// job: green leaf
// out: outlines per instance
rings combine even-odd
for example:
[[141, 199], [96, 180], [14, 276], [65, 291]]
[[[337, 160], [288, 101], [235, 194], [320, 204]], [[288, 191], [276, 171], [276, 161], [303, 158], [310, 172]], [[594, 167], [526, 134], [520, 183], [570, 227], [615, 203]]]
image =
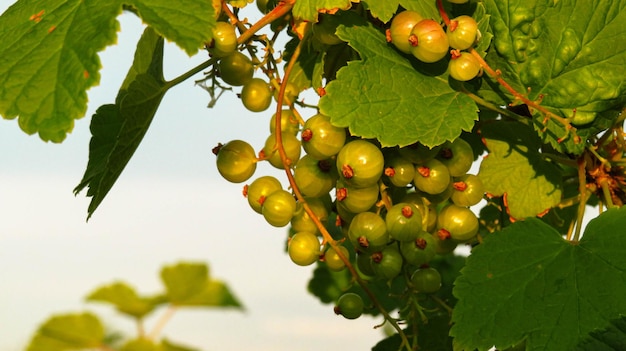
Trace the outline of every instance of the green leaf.
[[626, 350], [626, 317], [622, 316], [621, 318], [612, 320], [611, 321], [609, 326], [600, 330], [594, 331], [578, 345], [577, 350], [582, 351], [601, 351]]
[[207, 265], [199, 263], [182, 263], [164, 267], [161, 272], [161, 278], [166, 288], [168, 301], [174, 305], [181, 306], [231, 307], [234, 307], [242, 309], [243, 307], [237, 299], [230, 291], [228, 287], [221, 281], [210, 279]]
[[96, 112], [92, 119], [90, 127], [92, 135], [89, 150], [89, 161], [83, 178], [74, 190], [75, 195], [88, 186], [87, 196], [92, 197], [88, 210], [88, 219], [92, 215], [110, 190], [136, 150], [149, 127], [152, 120], [163, 97], [169, 88], [162, 75], [163, 53], [163, 39], [149, 26], [144, 32], [138, 44], [134, 62], [118, 94], [115, 105], [102, 105]]
[[441, 19], [435, 1], [413, 0], [390, 0], [386, 1], [372, 0], [364, 0], [363, 2], [365, 6], [371, 13], [373, 17], [377, 18], [386, 24], [398, 10], [398, 6], [402, 6], [405, 10], [412, 10], [421, 14], [423, 18], [427, 18], [439, 20]]
[[163, 0], [125, 0], [126, 3], [134, 7], [143, 21], [152, 27], [162, 36], [174, 42], [186, 52], [190, 56], [196, 53], [202, 48], [204, 43], [210, 41], [215, 23], [215, 10], [212, 5], [212, 1], [180, 0], [175, 1]]
[[87, 2], [76, 0], [51, 0], [46, 2], [21, 0], [15, 3], [0, 17], [0, 56], [2, 60], [0, 66], [0, 115], [8, 119], [18, 118], [19, 127], [28, 134], [38, 133], [43, 140], [61, 142], [73, 128], [75, 119], [82, 117], [86, 113], [87, 99], [86, 90], [98, 83], [100, 79], [99, 70], [101, 66], [97, 53], [115, 42], [119, 24], [115, 19], [122, 11], [120, 0]]
[[122, 4], [131, 5], [146, 23], [150, 25], [167, 38], [175, 42], [189, 54], [195, 53], [210, 37], [215, 21], [213, 8], [210, 1], [183, 0], [175, 2], [167, 0], [96, 0], [87, 2], [79, 0], [50, 0], [45, 2], [29, 0], [19, 0], [0, 16], [0, 56], [2, 60], [0, 66], [0, 114], [7, 119], [18, 118], [19, 127], [28, 134], [38, 133], [44, 141], [62, 142], [73, 128], [75, 120], [84, 116], [87, 108], [87, 89], [99, 83], [101, 63], [97, 54], [107, 46], [115, 43], [120, 28], [116, 18], [122, 11]]
[[[341, 39], [346, 40], [360, 55], [363, 61], [352, 61], [337, 73], [337, 78], [326, 86], [326, 95], [321, 98], [319, 105], [321, 113], [330, 116], [333, 124], [343, 127], [349, 127], [351, 133], [367, 138], [377, 138], [383, 146], [405, 146], [418, 141], [425, 145], [432, 147], [457, 138], [463, 130], [470, 131], [478, 117], [476, 104], [463, 93], [455, 91], [449, 86], [447, 76], [434, 74], [443, 74], [447, 67], [446, 61], [430, 65], [422, 64], [418, 67], [413, 66], [414, 60], [401, 55], [386, 42], [384, 34], [357, 17], [352, 16], [343, 21], [344, 25], [339, 26], [337, 33]], [[429, 71], [423, 71], [426, 66]]]
[[161, 351], [197, 351], [197, 349], [193, 348], [186, 347], [179, 344], [176, 344], [164, 338], [161, 342]]
[[[622, 25], [626, 20], [626, 0], [610, 0], [599, 2], [535, 0], [512, 0], [504, 1], [486, 0], [486, 4], [494, 36], [494, 50], [502, 59], [494, 62], [497, 68], [514, 76], [510, 83], [521, 93], [527, 92], [530, 100], [541, 100], [541, 105], [565, 117], [572, 117], [574, 109], [579, 114], [589, 114], [619, 108], [626, 102], [626, 75], [616, 73], [616, 68], [626, 66], [626, 41], [619, 38], [626, 38], [626, 27]], [[558, 148], [557, 138], [565, 136], [564, 129], [557, 123], [549, 123], [548, 128], [551, 133], [551, 142]], [[563, 145], [570, 152], [581, 153], [585, 143], [574, 144], [573, 140]], [[535, 113], [536, 122], [542, 122], [543, 116]]]
[[90, 313], [84, 313], [80, 314], [67, 314], [52, 316], [38, 329], [27, 348], [27, 351], [62, 351], [84, 349], [94, 349], [98, 348], [103, 344], [104, 336], [104, 329], [98, 318], [94, 315]]
[[623, 231], [626, 226], [626, 208], [609, 210], [591, 221], [587, 226], [582, 239], [578, 242], [567, 242], [552, 228], [538, 219], [532, 218], [512, 224], [499, 233], [489, 236], [474, 249], [455, 284], [454, 293], [459, 300], [454, 309], [451, 333], [458, 350], [488, 350], [494, 345], [499, 348], [506, 348], [526, 338], [526, 350], [548, 350], [552, 351], [571, 350], [592, 331], [607, 326], [611, 321], [626, 313], [626, 301], [623, 297], [626, 292], [626, 238]]
[[328, 269], [324, 263], [318, 263], [308, 284], [308, 291], [313, 295], [319, 298], [321, 302], [327, 304], [336, 302], [339, 297], [353, 286], [349, 272], [345, 270], [335, 272]]
[[140, 338], [128, 340], [121, 348], [120, 351], [161, 351], [159, 346], [153, 341], [149, 339], [140, 337]]
[[541, 144], [540, 140], [532, 130], [521, 123], [515, 122], [494, 121], [486, 124], [481, 128], [481, 133], [490, 152], [488, 156], [482, 161], [478, 175], [483, 183], [486, 192], [495, 196], [506, 196], [506, 203], [510, 216], [518, 219], [535, 216], [556, 205], [561, 201], [562, 189], [562, 179], [560, 169], [550, 162], [543, 159], [538, 151]]
[[389, 21], [398, 9], [399, 4], [399, 0], [390, 0], [386, 1], [372, 0], [363, 0], [362, 2], [365, 8], [370, 11], [371, 15], [376, 18], [385, 23]]
[[348, 10], [352, 5], [351, 0], [299, 0], [295, 2], [292, 12], [295, 18], [301, 19], [306, 21], [317, 22], [319, 12], [335, 13], [338, 10]]
[[87, 301], [93, 301], [109, 303], [115, 306], [117, 310], [121, 312], [139, 319], [142, 318], [154, 310], [159, 304], [163, 302], [161, 296], [153, 297], [140, 297], [132, 287], [122, 282], [116, 282], [98, 288], [87, 296]]
[[130, 340], [125, 343], [119, 351], [197, 351], [197, 349], [190, 348], [180, 345], [173, 343], [166, 339], [161, 340], [160, 344], [158, 344], [154, 341], [150, 339], [140, 337], [135, 339]]

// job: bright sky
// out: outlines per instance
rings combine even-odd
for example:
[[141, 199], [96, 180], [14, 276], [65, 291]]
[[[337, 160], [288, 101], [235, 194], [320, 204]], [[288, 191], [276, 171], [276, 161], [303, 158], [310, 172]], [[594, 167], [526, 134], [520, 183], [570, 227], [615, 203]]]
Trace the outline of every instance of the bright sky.
[[[165, 335], [171, 340], [204, 350], [367, 350], [381, 339], [381, 331], [371, 330], [380, 321], [367, 318], [349, 321], [333, 314], [332, 306], [322, 304], [305, 290], [312, 268], [295, 266], [284, 253], [285, 229], [272, 227], [250, 209], [241, 194], [241, 184], [229, 184], [216, 171], [211, 148], [218, 143], [237, 138], [246, 140], [259, 149], [269, 133], [268, 126], [272, 112], [254, 114], [246, 111], [232, 93], [226, 93], [214, 109], [206, 108], [209, 95], [190, 81], [168, 92], [144, 141], [112, 190], [90, 221], [86, 223], [88, 200], [83, 193], [75, 197], [72, 191], [81, 178], [87, 163], [90, 117], [98, 106], [112, 101], [132, 59], [134, 47], [142, 29], [138, 18], [125, 15], [120, 18], [122, 28], [117, 46], [109, 47], [101, 57], [103, 64], [101, 85], [90, 90], [88, 115], [76, 123], [75, 129], [63, 144], [46, 144], [36, 136], [28, 136], [19, 130], [16, 121], [0, 120], [0, 206], [0, 351], [21, 351], [39, 324], [54, 313], [97, 311], [109, 327], [130, 333], [134, 330], [130, 320], [119, 318], [110, 308], [83, 302], [84, 296], [100, 285], [121, 279], [136, 287], [140, 293], [150, 294], [161, 289], [158, 273], [161, 266], [184, 260], [208, 262], [214, 277], [225, 280], [246, 307], [246, 313], [228, 310], [179, 311], [165, 328]], [[203, 54], [191, 59], [171, 44], [166, 51], [166, 76], [170, 78], [189, 69], [204, 59]], [[257, 175], [272, 173], [283, 176], [269, 167], [259, 167]], [[155, 320], [149, 319], [146, 324], [149, 331]], [[1, 13], [9, 6], [4, 2], [0, 7]]]

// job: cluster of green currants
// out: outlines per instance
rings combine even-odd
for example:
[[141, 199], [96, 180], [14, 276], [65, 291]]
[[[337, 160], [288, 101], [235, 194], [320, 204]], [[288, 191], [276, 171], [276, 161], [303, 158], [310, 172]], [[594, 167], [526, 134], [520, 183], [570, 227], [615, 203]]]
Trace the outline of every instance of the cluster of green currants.
[[268, 109], [272, 100], [273, 92], [270, 84], [263, 79], [254, 77], [254, 65], [251, 59], [241, 52], [237, 50], [237, 36], [235, 26], [227, 22], [219, 21], [213, 31], [213, 39], [207, 46], [211, 55], [219, 60], [217, 64], [217, 70], [222, 81], [232, 86], [243, 86], [240, 95], [244, 107], [253, 112], [261, 112]]
[[450, 55], [450, 60], [448, 66], [450, 77], [460, 81], [467, 81], [477, 76], [481, 71], [481, 66], [478, 60], [470, 52], [464, 51], [473, 47], [479, 39], [480, 35], [477, 23], [471, 16], [462, 15], [450, 20], [445, 30], [439, 22], [431, 19], [424, 19], [422, 15], [416, 11], [406, 10], [395, 15], [388, 30], [387, 39], [400, 51], [406, 54], [411, 54], [420, 61], [427, 63], [433, 63], [441, 60]]
[[[292, 169], [294, 182], [305, 201], [297, 201], [292, 192], [283, 188], [280, 181], [272, 176], [260, 176], [244, 187], [244, 193], [251, 208], [263, 216], [270, 225], [277, 227], [291, 225], [292, 233], [288, 242], [288, 255], [294, 263], [305, 266], [322, 260], [331, 271], [340, 271], [346, 268], [347, 260], [364, 276], [373, 279], [392, 280], [405, 272], [410, 278], [408, 285], [418, 293], [434, 293], [441, 287], [441, 275], [428, 264], [435, 256], [452, 252], [459, 243], [474, 241], [479, 225], [477, 217], [469, 207], [477, 204], [485, 197], [482, 183], [477, 176], [468, 173], [475, 158], [471, 146], [460, 138], [431, 149], [418, 143], [406, 147], [382, 148], [374, 141], [353, 137], [345, 129], [333, 125], [328, 116], [317, 114], [307, 119], [301, 127], [291, 110], [285, 108], [281, 114], [281, 141], [284, 151], [284, 161], [276, 145], [275, 114], [270, 121], [270, 135], [258, 156], [252, 146], [241, 140], [234, 140], [216, 148], [217, 169], [226, 180], [237, 183], [245, 182], [253, 176], [258, 162], [266, 161], [278, 169], [287, 166]], [[335, 229], [328, 226], [340, 227], [343, 237], [338, 240], [338, 245], [332, 246], [322, 240], [320, 229]], [[352, 300], [349, 306], [360, 305]], [[337, 305], [336, 311], [346, 310]]]

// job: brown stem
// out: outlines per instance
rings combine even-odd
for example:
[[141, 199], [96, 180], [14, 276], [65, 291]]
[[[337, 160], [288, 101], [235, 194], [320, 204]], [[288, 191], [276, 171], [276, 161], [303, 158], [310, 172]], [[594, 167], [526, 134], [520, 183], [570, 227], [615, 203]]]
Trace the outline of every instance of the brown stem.
[[579, 191], [581, 198], [578, 207], [576, 222], [576, 226], [574, 235], [572, 239], [573, 242], [578, 242], [580, 238], [580, 233], [581, 233], [583, 217], [584, 217], [586, 203], [589, 197], [586, 187], [586, 161], [584, 157], [580, 157], [578, 160], [578, 169], [579, 187]]
[[445, 25], [447, 26], [450, 24], [450, 20], [443, 6], [443, 4], [442, 0], [437, 0], [437, 6], [440, 14], [443, 20]]
[[316, 225], [322, 235], [324, 243], [328, 243], [335, 251], [339, 257], [344, 263], [354, 279], [361, 287], [368, 296], [374, 305], [381, 313], [387, 321], [391, 324], [401, 337], [403, 345], [410, 351], [410, 346], [406, 335], [397, 323], [380, 303], [373, 292], [367, 287], [367, 283], [362, 279], [348, 258], [341, 251], [337, 242], [332, 237], [324, 225], [310, 207], [304, 198], [297, 185], [293, 176], [282, 141], [281, 134], [281, 120], [282, 104], [288, 79], [295, 64], [301, 52], [301, 48], [303, 41], [300, 41], [286, 67], [282, 82], [278, 93], [277, 102], [277, 108], [275, 121], [276, 145], [290, 185], [298, 201], [302, 203], [304, 209]]
[[495, 79], [503, 87], [513, 95], [515, 101], [520, 101], [525, 104], [530, 108], [534, 109], [542, 113], [543, 115], [556, 121], [563, 125], [566, 130], [566, 135], [557, 139], [557, 142], [561, 143], [571, 134], [573, 134], [575, 139], [574, 143], [581, 143], [580, 137], [576, 135], [576, 128], [572, 125], [568, 119], [558, 116], [536, 102], [529, 99], [523, 94], [520, 93], [511, 86], [501, 77], [501, 73], [491, 68], [488, 64], [475, 49], [471, 48], [469, 52], [475, 57], [488, 75]]

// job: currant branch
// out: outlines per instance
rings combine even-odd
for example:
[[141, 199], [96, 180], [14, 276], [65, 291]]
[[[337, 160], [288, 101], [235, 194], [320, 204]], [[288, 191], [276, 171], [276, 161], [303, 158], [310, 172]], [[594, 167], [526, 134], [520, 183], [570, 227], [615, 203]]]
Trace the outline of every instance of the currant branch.
[[359, 284], [374, 305], [384, 317], [385, 321], [389, 322], [398, 333], [402, 340], [402, 344], [410, 351], [410, 345], [405, 333], [377, 299], [375, 294], [368, 288], [367, 284], [360, 276], [350, 261], [339, 248], [338, 241], [334, 240], [324, 225], [313, 211], [300, 191], [295, 181], [291, 168], [291, 160], [288, 159], [282, 141], [281, 131], [282, 105], [289, 76], [301, 52], [303, 40], [301, 40], [294, 51], [290, 60], [285, 68], [285, 72], [278, 92], [275, 124], [276, 136], [276, 145], [287, 177], [290, 185], [298, 201], [302, 203], [303, 208], [314, 222], [322, 235], [323, 239], [322, 245], [327, 244], [333, 248], [351, 274], [352, 278]]

